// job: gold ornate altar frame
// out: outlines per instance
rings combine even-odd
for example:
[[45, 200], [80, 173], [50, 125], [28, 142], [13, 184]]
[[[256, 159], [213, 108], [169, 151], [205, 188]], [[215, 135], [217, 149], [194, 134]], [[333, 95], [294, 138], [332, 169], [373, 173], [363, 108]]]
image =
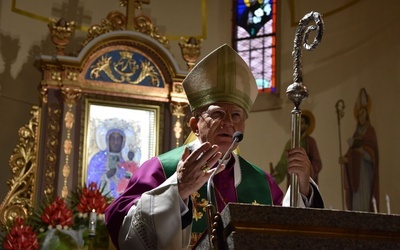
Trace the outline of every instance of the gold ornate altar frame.
[[[124, 124], [130, 124], [136, 111], [144, 110], [150, 114], [154, 111], [152, 122], [154, 138], [149, 147], [153, 147], [151, 154], [161, 153], [182, 144], [185, 138], [189, 134], [185, 126], [188, 111], [186, 98], [181, 84], [188, 71], [180, 69], [169, 49], [169, 41], [163, 36], [159, 34], [149, 18], [142, 16], [135, 17], [132, 12], [142, 4], [150, 1], [127, 0], [120, 3], [127, 7], [127, 15], [113, 11], [103, 20], [101, 25], [95, 25], [90, 28], [81, 49], [73, 56], [65, 55], [65, 49], [74, 30], [74, 22], [50, 20], [49, 27], [53, 42], [57, 47], [54, 55], [41, 55], [37, 61], [37, 67], [42, 71], [43, 75], [40, 85], [40, 107], [34, 106], [31, 111], [32, 117], [28, 124], [19, 130], [19, 141], [10, 160], [13, 177], [8, 183], [10, 189], [0, 207], [0, 222], [5, 226], [18, 216], [26, 217], [33, 213], [36, 204], [40, 204], [45, 196], [66, 196], [85, 182], [88, 159], [88, 134], [90, 124], [88, 115], [90, 103], [122, 109], [120, 118], [119, 111], [111, 119], [117, 120], [121, 118]], [[200, 54], [200, 41], [193, 37], [180, 43], [183, 58], [191, 69]], [[125, 111], [129, 114], [122, 116]]]

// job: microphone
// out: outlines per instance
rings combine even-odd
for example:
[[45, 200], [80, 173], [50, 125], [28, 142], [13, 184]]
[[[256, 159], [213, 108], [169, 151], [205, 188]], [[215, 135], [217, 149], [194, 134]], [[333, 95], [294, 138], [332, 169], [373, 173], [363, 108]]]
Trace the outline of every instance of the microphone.
[[232, 136], [233, 141], [229, 148], [217, 166], [214, 170], [207, 182], [207, 198], [209, 203], [211, 203], [211, 196], [210, 192], [211, 183], [214, 177], [218, 171], [223, 162], [225, 161], [228, 155], [230, 155], [233, 150], [233, 147], [243, 139], [243, 133], [239, 131], [236, 131]]
[[234, 141], [239, 142], [243, 140], [243, 133], [239, 131], [236, 131], [233, 135], [232, 137]]

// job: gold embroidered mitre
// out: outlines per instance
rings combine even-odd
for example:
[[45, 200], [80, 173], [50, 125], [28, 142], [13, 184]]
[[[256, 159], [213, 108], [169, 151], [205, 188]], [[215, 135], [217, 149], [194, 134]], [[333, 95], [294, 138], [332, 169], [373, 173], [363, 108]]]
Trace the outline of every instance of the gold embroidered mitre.
[[247, 115], [247, 117], [257, 96], [258, 91], [255, 79], [250, 69], [245, 61], [239, 56], [235, 50], [228, 45], [224, 44], [213, 51], [201, 60], [188, 74], [182, 83], [190, 105], [191, 111], [195, 110], [210, 104], [218, 102], [226, 102], [233, 103], [243, 108]]

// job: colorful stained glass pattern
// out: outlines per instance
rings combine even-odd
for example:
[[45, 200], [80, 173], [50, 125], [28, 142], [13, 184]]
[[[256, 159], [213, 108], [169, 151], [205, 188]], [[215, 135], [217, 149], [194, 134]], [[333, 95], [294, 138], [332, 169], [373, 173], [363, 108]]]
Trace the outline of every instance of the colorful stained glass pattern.
[[260, 92], [276, 92], [275, 73], [275, 67], [276, 15], [275, 0], [236, 0], [235, 19], [236, 21], [234, 39], [233, 43], [236, 50], [248, 64], [256, 78], [257, 84]]

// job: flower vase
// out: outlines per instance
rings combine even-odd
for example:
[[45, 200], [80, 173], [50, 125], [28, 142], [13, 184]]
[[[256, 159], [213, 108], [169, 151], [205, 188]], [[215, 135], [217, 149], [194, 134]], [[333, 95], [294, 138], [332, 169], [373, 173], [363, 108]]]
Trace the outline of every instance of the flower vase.
[[41, 249], [46, 250], [50, 250], [54, 249], [61, 250], [80, 250], [84, 249], [83, 231], [79, 230], [63, 229], [58, 229], [54, 228], [47, 231], [40, 236], [41, 245]]
[[101, 250], [108, 250], [109, 248], [109, 234], [105, 225], [104, 221], [98, 220], [97, 223], [95, 233], [96, 231], [95, 235], [91, 235], [89, 234], [89, 230], [86, 230], [84, 236], [85, 244], [85, 248], [86, 246], [88, 250], [94, 250], [92, 249]]

